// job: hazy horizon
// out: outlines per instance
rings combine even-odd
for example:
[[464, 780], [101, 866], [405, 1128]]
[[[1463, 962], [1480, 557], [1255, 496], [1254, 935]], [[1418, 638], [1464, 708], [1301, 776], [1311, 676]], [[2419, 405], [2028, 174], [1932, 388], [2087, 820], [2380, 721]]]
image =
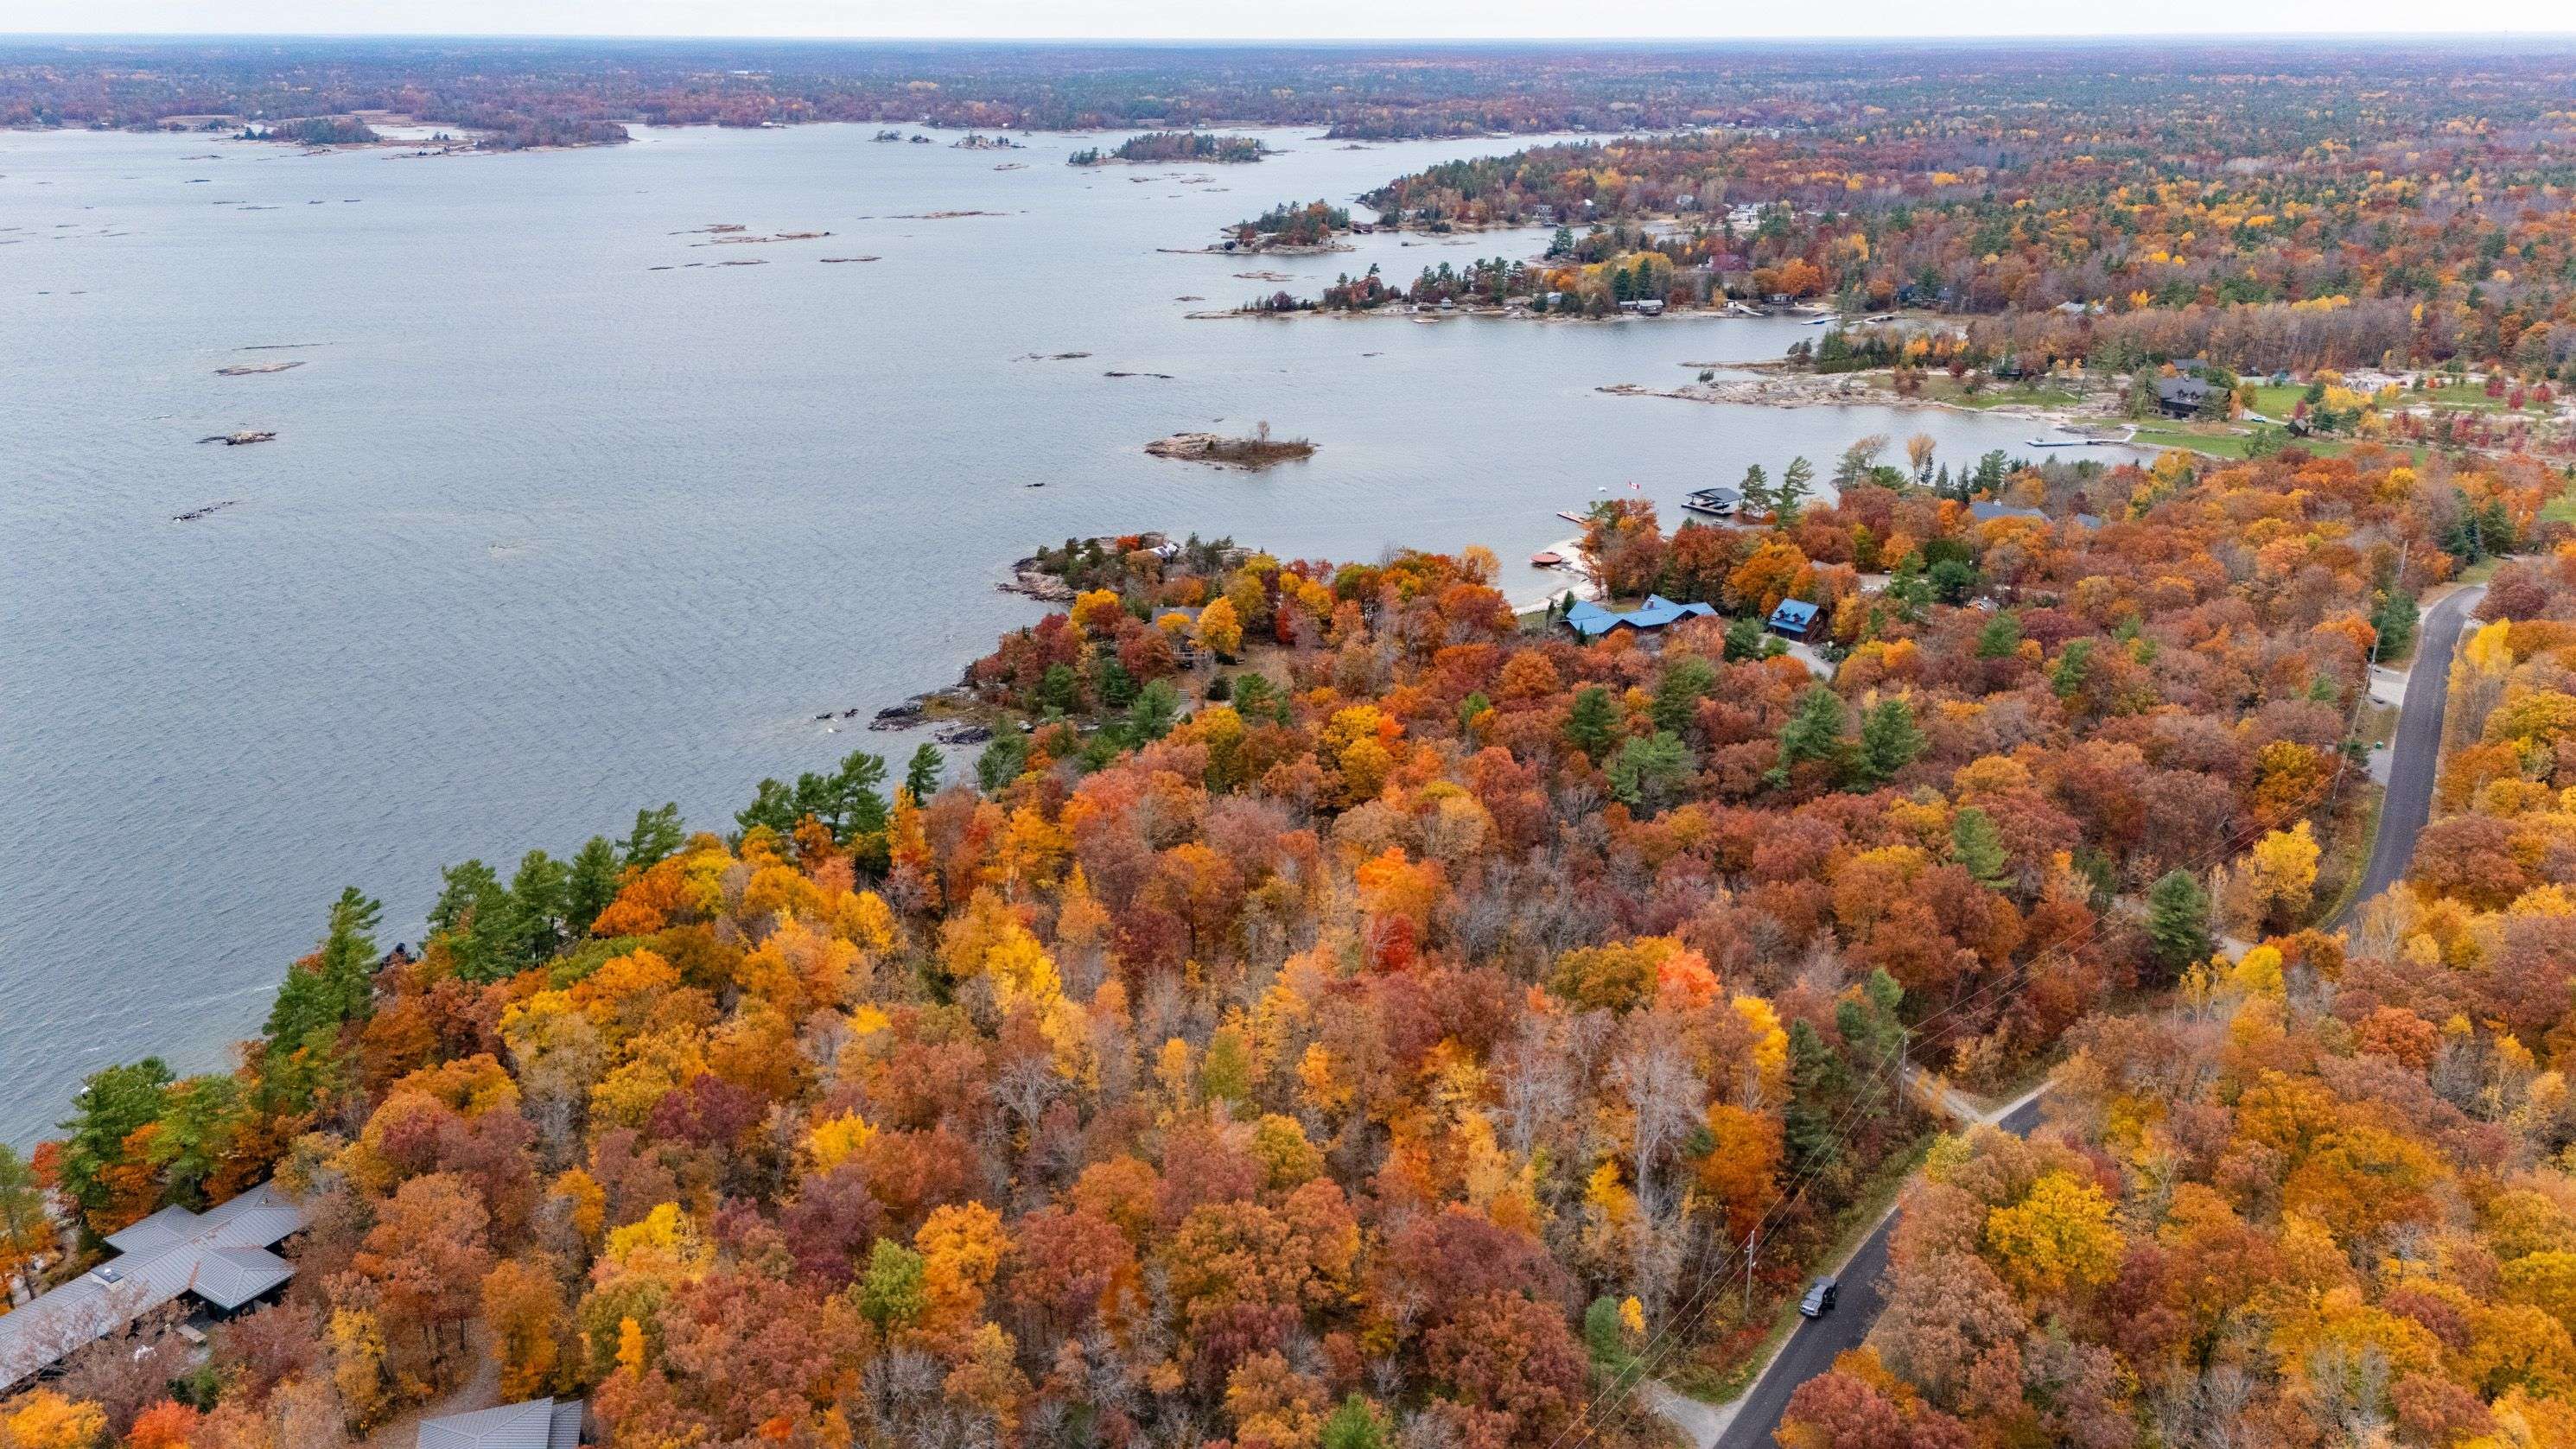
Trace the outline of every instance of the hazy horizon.
[[1957, 45], [2224, 41], [2233, 42], [2281, 41], [2360, 45], [2388, 42], [2469, 44], [2503, 38], [2576, 40], [2576, 26], [2556, 29], [2373, 31], [2274, 30], [1986, 32], [1709, 34], [1473, 35], [1018, 35], [707, 32], [435, 30], [0, 30], [0, 42], [167, 42], [411, 41], [449, 43], [486, 40], [519, 42], [806, 43], [829, 45], [1009, 46], [1231, 48], [1274, 46], [1317, 48], [1393, 46], [1503, 48], [1547, 45], [1610, 48], [1680, 45], [1700, 47], [1734, 44], [1759, 47], [1900, 45], [1926, 42]]
[[11, 38], [478, 38], [933, 41], [1316, 43], [1320, 42], [1702, 42], [1740, 40], [2045, 40], [2148, 38], [2385, 38], [2576, 34], [2558, 0], [2503, 0], [2480, 11], [2478, 30], [2465, 31], [2455, 15], [2399, 0], [2299, 0], [2255, 8], [2220, 0], [2174, 0], [2150, 13], [2165, 23], [2136, 27], [2139, 12], [2106, 8], [2088, 12], [2031, 0], [1935, 10], [1898, 0], [1852, 0], [1829, 11], [1745, 8], [1717, 13], [1683, 0], [1647, 0], [1575, 10], [1530, 0], [1497, 0], [1470, 9], [1429, 0], [1314, 0], [1296, 9], [1215, 9], [1174, 0], [988, 0], [965, 7], [948, 0], [883, 0], [860, 7], [820, 0], [560, 0], [541, 5], [498, 0], [382, 0], [357, 6], [325, 0], [182, 0], [24, 0], [5, 35]]

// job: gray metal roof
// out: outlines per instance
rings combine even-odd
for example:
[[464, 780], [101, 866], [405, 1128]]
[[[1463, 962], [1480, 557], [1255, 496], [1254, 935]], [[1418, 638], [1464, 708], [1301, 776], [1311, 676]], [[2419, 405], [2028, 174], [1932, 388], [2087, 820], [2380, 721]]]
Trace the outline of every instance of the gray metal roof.
[[577, 1449], [584, 1405], [579, 1399], [560, 1400], [546, 1398], [424, 1421], [418, 1430], [418, 1449]]
[[175, 1207], [164, 1209], [106, 1238], [120, 1255], [0, 1318], [0, 1389], [13, 1385], [81, 1347], [122, 1330], [136, 1318], [189, 1292], [229, 1312], [290, 1278], [293, 1266], [267, 1249], [304, 1225], [305, 1213], [272, 1184], [263, 1184], [201, 1214]]

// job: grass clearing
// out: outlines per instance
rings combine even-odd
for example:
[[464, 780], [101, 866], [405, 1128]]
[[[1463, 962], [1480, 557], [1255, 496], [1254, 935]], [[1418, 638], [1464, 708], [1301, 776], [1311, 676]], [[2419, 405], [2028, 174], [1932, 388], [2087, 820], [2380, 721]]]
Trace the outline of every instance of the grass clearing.
[[1922, 396], [1961, 407], [1979, 410], [2015, 405], [2045, 408], [2067, 408], [2081, 405], [2086, 400], [2082, 394], [2067, 388], [2026, 384], [1989, 384], [1973, 395], [1958, 381], [1942, 373], [1934, 373], [1924, 378]]
[[2276, 386], [2265, 384], [2253, 387], [2251, 409], [2275, 420], [2286, 420], [2296, 405], [2304, 399], [2306, 390], [2303, 385], [2293, 384]]
[[2138, 429], [2132, 441], [2136, 445], [2192, 451], [2220, 458], [2243, 459], [2250, 455], [2251, 437], [2248, 433], [2224, 430], [2206, 431], [2176, 426], [2145, 426]]

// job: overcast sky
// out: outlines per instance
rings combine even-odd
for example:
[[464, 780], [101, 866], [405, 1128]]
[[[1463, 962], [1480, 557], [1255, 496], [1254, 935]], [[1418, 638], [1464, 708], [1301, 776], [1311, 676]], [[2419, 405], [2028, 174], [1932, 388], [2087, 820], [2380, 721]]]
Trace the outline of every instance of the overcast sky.
[[1708, 0], [1620, 0], [1575, 5], [1559, 0], [1287, 0], [1255, 5], [1235, 0], [0, 0], [0, 33], [319, 34], [478, 34], [919, 38], [1430, 39], [2137, 34], [2576, 31], [2576, 6], [2565, 0], [2490, 0], [2467, 8], [2404, 0], [2160, 0], [2147, 4], [2076, 4], [2061, 0], [1977, 0], [1929, 5], [1919, 0], [1842, 0], [1832, 5], [1712, 3]]

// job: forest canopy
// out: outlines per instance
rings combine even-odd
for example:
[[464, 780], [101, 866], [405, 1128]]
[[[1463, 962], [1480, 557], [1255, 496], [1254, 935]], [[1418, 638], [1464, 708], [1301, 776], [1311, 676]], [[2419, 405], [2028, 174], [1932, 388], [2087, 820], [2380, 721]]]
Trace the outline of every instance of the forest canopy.
[[[2364, 448], [2342, 457], [2003, 472], [1985, 484], [2035, 507], [1992, 521], [1904, 475], [1856, 471], [1833, 501], [1789, 501], [1763, 527], [1665, 529], [1644, 504], [1607, 503], [1587, 527], [1603, 586], [1711, 603], [1651, 648], [1622, 633], [1588, 644], [1512, 613], [1481, 549], [1333, 566], [1221, 544], [1079, 539], [1039, 557], [1074, 598], [973, 668], [970, 689], [1000, 731], [970, 771], [863, 754], [758, 792], [717, 829], [646, 810], [623, 838], [450, 869], [421, 951], [383, 953], [375, 904], [350, 890], [233, 1072], [177, 1078], [157, 1061], [104, 1070], [5, 1202], [45, 1190], [93, 1242], [163, 1205], [218, 1202], [272, 1175], [311, 1215], [283, 1301], [217, 1328], [211, 1364], [175, 1378], [110, 1342], [0, 1410], [22, 1442], [241, 1447], [370, 1430], [493, 1365], [505, 1395], [584, 1394], [615, 1442], [1518, 1444], [1589, 1431], [1652, 1442], [1623, 1388], [1638, 1363], [1714, 1375], [1743, 1356], [1831, 1238], [1836, 1214], [1924, 1138], [1905, 1062], [1991, 1085], [2068, 1041], [2100, 1057], [2091, 1014], [2117, 991], [2210, 988], [2209, 932], [2275, 933], [2285, 982], [2331, 949], [2299, 931], [2334, 888], [2317, 852], [2359, 800], [2343, 762], [2393, 599], [2444, 579], [2464, 508], [2523, 544], [2560, 479], [2517, 459], [2450, 462]], [[2046, 1198], [2000, 1200], [1994, 1242], [2058, 1242], [2113, 1189], [2100, 1162], [2046, 1158]], [[1817, 603], [1832, 681], [1763, 644], [1757, 621], [1784, 597]], [[2001, 1290], [2051, 1300], [2100, 1290], [2109, 1228]], [[2482, 731], [2511, 748], [2555, 717], [2506, 682]], [[2459, 792], [2521, 802], [2530, 778], [2500, 754]], [[2362, 1033], [2446, 1061], [2434, 1016]], [[2437, 954], [2484, 939], [2466, 917], [2419, 932]], [[2491, 1004], [2542, 1035], [2547, 991]], [[34, 1235], [15, 1266], [76, 1272]], [[2507, 633], [2493, 658], [2554, 647]]]

